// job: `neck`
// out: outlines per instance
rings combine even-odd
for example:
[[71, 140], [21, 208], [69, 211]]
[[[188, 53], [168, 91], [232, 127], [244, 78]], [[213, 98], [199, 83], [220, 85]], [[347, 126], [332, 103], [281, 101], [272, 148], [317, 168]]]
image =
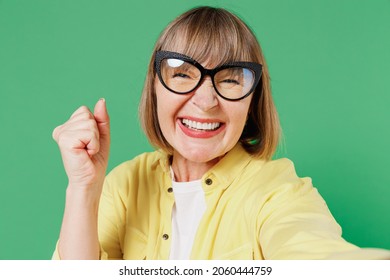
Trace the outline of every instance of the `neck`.
[[185, 182], [197, 180], [201, 179], [203, 175], [217, 163], [221, 158], [217, 158], [207, 162], [194, 162], [187, 159], [183, 157], [177, 153], [174, 153], [172, 159], [172, 167], [174, 174], [174, 180], [178, 182]]

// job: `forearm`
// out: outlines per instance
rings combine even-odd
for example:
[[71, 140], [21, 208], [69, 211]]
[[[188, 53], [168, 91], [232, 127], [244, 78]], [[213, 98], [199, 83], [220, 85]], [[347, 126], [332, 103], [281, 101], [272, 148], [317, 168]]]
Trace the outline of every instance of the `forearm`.
[[61, 230], [59, 244], [58, 248], [61, 259], [99, 259], [100, 249], [98, 238], [97, 217], [100, 194], [95, 191], [68, 187], [66, 194], [66, 199], [64, 215]]

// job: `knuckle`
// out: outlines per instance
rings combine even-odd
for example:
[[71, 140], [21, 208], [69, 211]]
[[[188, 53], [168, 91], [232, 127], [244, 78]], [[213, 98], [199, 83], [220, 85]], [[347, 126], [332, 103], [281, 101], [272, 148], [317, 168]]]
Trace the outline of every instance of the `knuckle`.
[[89, 108], [87, 106], [83, 105], [79, 107], [77, 111], [82, 112], [89, 112]]
[[56, 127], [52, 132], [52, 137], [55, 141], [57, 139], [58, 127]]
[[65, 137], [59, 137], [57, 141], [57, 143], [60, 149], [63, 150], [70, 145], [69, 142], [70, 142], [69, 139], [68, 139]]
[[90, 111], [86, 112], [85, 113], [85, 119], [91, 120], [95, 121], [95, 119], [93, 115]]
[[56, 141], [58, 141], [59, 136], [61, 132], [62, 125], [61, 125], [59, 126], [58, 126], [55, 128], [54, 129], [52, 132], [52, 138]]
[[77, 118], [75, 117], [79, 118], [81, 116], [87, 116], [91, 114], [92, 114], [89, 109], [88, 107], [83, 105], [83, 106], [80, 107], [75, 111], [74, 112], [71, 116], [70, 119]]
[[79, 118], [83, 120], [86, 120], [91, 119], [91, 113], [89, 112], [80, 112], [79, 114], [75, 116], [75, 117]]
[[93, 130], [96, 130], [97, 129], [97, 125], [95, 119], [88, 119], [87, 121], [86, 119], [86, 123], [89, 128]]

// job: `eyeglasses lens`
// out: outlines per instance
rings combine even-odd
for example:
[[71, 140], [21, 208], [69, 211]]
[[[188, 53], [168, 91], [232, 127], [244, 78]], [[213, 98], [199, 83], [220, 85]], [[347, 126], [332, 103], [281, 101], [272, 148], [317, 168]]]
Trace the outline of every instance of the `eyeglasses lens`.
[[198, 84], [200, 80], [201, 76], [200, 70], [193, 65], [182, 60], [176, 59], [163, 59], [161, 66], [161, 75], [166, 86], [170, 89], [176, 92], [181, 93], [186, 93], [193, 90]]
[[246, 68], [238, 67], [229, 68], [225, 69], [219, 71], [215, 74], [214, 79], [215, 86], [219, 93], [225, 97], [229, 99], [236, 99], [240, 98], [248, 93], [251, 89], [254, 83], [255, 79], [255, 74], [250, 70]]

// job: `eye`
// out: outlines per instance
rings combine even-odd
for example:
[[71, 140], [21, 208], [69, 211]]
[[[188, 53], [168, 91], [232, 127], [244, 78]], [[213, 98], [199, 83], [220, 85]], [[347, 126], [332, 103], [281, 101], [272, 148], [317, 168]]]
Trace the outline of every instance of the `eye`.
[[190, 78], [187, 74], [183, 73], [174, 73], [172, 77], [174, 78], [178, 77], [179, 78]]
[[238, 81], [234, 79], [226, 79], [221, 81], [222, 82], [232, 84], [239, 85], [240, 84], [239, 81]]

